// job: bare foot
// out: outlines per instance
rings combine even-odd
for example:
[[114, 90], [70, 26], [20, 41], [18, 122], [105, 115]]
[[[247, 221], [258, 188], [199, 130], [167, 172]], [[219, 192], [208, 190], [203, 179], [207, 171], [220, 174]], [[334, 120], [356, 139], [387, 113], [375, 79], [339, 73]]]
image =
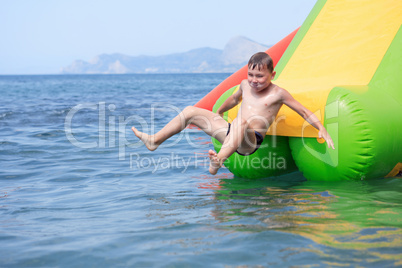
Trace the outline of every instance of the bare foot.
[[132, 130], [136, 136], [137, 137], [143, 142], [148, 149], [148, 150], [153, 151], [157, 149], [159, 145], [154, 142], [154, 140], [153, 136], [147, 134], [139, 131], [134, 127], [132, 127]]
[[220, 160], [218, 159], [217, 154], [215, 151], [211, 150], [209, 150], [209, 154], [210, 162], [209, 172], [213, 175], [215, 175], [218, 171], [222, 164]]

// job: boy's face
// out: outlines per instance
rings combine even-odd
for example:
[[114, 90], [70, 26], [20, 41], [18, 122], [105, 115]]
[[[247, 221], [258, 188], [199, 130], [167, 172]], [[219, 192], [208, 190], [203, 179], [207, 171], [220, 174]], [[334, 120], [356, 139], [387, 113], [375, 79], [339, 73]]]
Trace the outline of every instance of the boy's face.
[[257, 91], [261, 91], [268, 87], [270, 84], [276, 73], [274, 70], [272, 73], [265, 67], [258, 69], [258, 67], [257, 67], [253, 69], [248, 68], [248, 82], [251, 88]]

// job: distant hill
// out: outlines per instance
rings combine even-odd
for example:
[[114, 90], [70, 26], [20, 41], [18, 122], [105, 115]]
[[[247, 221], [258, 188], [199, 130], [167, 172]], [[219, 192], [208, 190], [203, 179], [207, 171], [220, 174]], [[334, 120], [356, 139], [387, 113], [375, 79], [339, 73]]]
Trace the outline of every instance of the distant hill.
[[255, 42], [244, 37], [239, 36], [231, 39], [226, 45], [223, 50], [210, 48], [200, 48], [191, 50], [187, 52], [160, 56], [131, 56], [120, 54], [102, 54], [95, 57], [89, 61], [77, 60], [70, 65], [61, 69], [61, 74], [114, 74], [137, 73], [215, 73], [234, 72], [246, 64], [250, 56], [256, 52], [265, 51], [270, 47]]

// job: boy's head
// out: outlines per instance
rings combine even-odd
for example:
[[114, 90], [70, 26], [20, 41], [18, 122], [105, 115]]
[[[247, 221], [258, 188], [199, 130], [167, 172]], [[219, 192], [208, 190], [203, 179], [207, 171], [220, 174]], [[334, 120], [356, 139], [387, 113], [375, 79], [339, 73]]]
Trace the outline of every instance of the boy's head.
[[264, 52], [260, 52], [253, 55], [250, 59], [248, 65], [248, 74], [247, 79], [250, 86], [252, 88], [258, 92], [262, 91], [267, 88], [268, 88], [270, 84], [276, 73], [273, 69], [273, 62], [270, 56]]
[[273, 61], [272, 59], [267, 53], [263, 52], [258, 52], [251, 57], [248, 63], [248, 68], [252, 70], [253, 70], [256, 68], [259, 70], [261, 70], [265, 68], [271, 73], [272, 73], [274, 68], [273, 65]]

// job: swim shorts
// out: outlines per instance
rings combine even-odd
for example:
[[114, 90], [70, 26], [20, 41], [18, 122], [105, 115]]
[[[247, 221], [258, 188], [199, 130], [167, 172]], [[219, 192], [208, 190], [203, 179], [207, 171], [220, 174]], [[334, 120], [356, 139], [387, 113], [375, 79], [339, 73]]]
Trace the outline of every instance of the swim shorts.
[[[249, 155], [251, 155], [256, 152], [259, 148], [263, 141], [263, 137], [260, 132], [255, 131], [256, 141], [256, 147], [254, 151], [252, 153], [248, 154]], [[228, 123], [228, 130], [226, 135], [228, 135], [230, 132], [231, 125], [232, 124]], [[246, 156], [248, 156], [246, 155], [245, 155], [236, 151], [239, 155]]]

